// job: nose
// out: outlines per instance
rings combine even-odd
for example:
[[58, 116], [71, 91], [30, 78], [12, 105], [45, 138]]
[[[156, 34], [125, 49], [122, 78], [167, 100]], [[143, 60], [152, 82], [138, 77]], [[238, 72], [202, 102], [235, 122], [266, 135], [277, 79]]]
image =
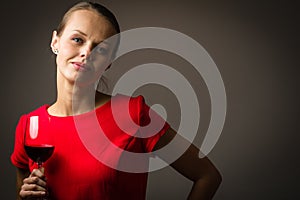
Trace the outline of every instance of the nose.
[[92, 48], [90, 46], [86, 45], [87, 46], [83, 46], [80, 50], [80, 57], [85, 58], [87, 58], [90, 54], [92, 50]]

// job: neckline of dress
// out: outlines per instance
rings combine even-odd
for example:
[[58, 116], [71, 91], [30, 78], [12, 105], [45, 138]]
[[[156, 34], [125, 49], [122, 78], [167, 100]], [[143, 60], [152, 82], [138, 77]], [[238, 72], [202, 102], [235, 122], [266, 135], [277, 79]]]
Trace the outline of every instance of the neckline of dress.
[[[48, 109], [50, 106], [49, 104], [45, 104], [43, 109], [46, 114], [49, 118], [56, 119], [73, 119], [75, 117], [85, 117], [91, 115], [100, 111], [106, 107], [106, 106], [110, 105], [112, 100], [111, 99], [107, 101], [98, 107], [86, 112], [79, 114], [75, 115], [59, 116], [49, 114]], [[117, 95], [113, 96], [110, 98], [115, 98]]]

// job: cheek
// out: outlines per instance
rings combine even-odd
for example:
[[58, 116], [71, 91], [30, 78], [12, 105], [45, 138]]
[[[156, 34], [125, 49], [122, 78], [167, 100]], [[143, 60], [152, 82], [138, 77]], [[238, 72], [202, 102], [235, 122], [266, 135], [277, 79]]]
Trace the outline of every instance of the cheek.
[[59, 55], [58, 53], [59, 59], [60, 61], [65, 60], [70, 58], [78, 54], [78, 49], [76, 48], [72, 45], [66, 42], [62, 43], [61, 44], [59, 50]]
[[93, 65], [97, 74], [101, 73], [100, 74], [104, 72], [111, 63], [111, 61], [109, 57], [105, 56], [99, 56], [94, 60]]
[[111, 52], [105, 53], [107, 54], [102, 54], [95, 51], [94, 51], [89, 55], [89, 59], [88, 57], [87, 62], [91, 64], [93, 67], [95, 72], [101, 71], [99, 72], [101, 72], [105, 70], [111, 63]]

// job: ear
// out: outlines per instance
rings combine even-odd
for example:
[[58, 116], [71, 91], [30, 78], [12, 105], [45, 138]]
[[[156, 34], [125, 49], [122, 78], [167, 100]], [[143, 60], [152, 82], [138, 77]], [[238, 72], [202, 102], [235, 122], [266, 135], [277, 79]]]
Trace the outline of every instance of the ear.
[[59, 50], [58, 49], [58, 46], [59, 38], [57, 34], [57, 31], [53, 31], [52, 36], [51, 44], [50, 45], [52, 50], [55, 49]]

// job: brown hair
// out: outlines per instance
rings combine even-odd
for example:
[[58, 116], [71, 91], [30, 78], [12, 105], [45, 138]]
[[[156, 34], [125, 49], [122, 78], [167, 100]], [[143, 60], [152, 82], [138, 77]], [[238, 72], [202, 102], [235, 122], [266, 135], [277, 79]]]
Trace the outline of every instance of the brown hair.
[[105, 17], [111, 24], [114, 28], [117, 34], [120, 33], [120, 28], [118, 22], [116, 18], [112, 12], [102, 5], [98, 3], [89, 2], [83, 1], [84, 2], [80, 2], [71, 7], [64, 15], [60, 23], [57, 28], [57, 34], [60, 36], [64, 30], [65, 27], [68, 20], [70, 16], [74, 11], [81, 10], [86, 10], [95, 11], [100, 15]]

